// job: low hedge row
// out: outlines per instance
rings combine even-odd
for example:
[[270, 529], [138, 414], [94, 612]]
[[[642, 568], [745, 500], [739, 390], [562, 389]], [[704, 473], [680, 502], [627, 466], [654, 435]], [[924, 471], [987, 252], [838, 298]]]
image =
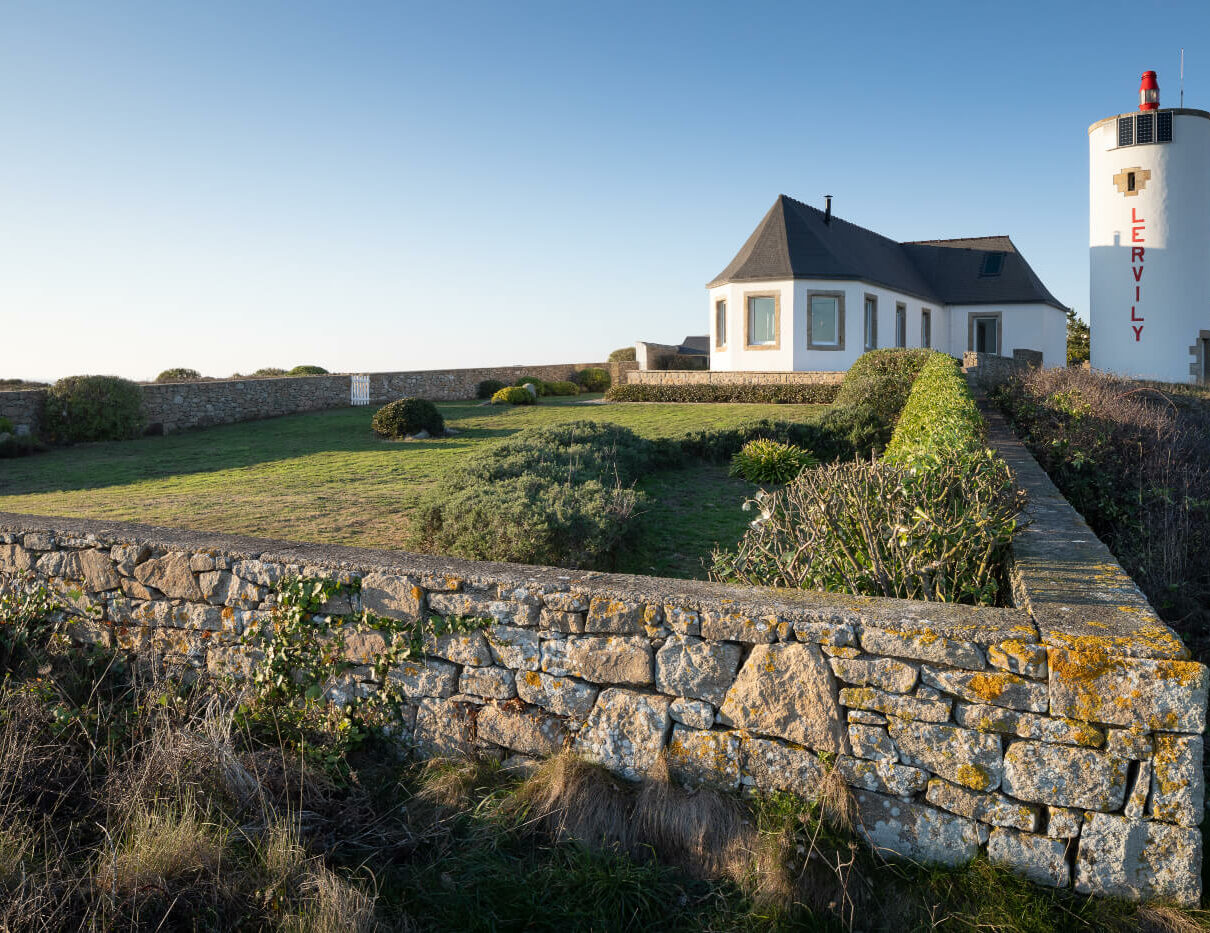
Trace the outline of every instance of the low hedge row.
[[621, 402], [720, 403], [831, 404], [836, 398], [838, 390], [837, 385], [806, 385], [767, 383], [768, 384], [744, 385], [691, 384], [675, 385], [626, 384], [611, 387], [606, 393], [605, 400]]

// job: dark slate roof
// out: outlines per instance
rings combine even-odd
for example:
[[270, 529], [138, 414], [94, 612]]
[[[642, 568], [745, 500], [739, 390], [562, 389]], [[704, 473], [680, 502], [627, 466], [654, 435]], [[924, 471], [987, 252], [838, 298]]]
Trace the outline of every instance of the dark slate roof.
[[[1007, 236], [900, 243], [834, 216], [825, 224], [824, 212], [782, 194], [726, 269], [710, 282], [709, 287], [727, 282], [784, 279], [857, 279], [942, 304], [966, 304], [1041, 302], [1064, 308], [1045, 287]], [[981, 276], [985, 256], [996, 251], [1005, 255], [1000, 275]]]
[[686, 336], [678, 348], [678, 353], [691, 355], [696, 354], [708, 354], [710, 349], [709, 335], [704, 335], [700, 336]]

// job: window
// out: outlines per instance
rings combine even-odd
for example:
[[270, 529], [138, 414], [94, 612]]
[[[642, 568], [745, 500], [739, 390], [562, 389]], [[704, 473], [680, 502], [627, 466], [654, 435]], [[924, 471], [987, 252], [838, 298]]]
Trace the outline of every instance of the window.
[[922, 309], [921, 316], [921, 347], [926, 348], [931, 348], [931, 309]]
[[726, 345], [727, 335], [726, 300], [718, 300], [715, 304], [715, 321], [716, 343], [716, 347], [722, 347]]
[[877, 300], [875, 296], [866, 294], [864, 304], [864, 350], [877, 349]]
[[844, 292], [809, 291], [807, 301], [807, 349], [839, 350], [844, 348]]
[[969, 319], [968, 344], [968, 349], [981, 353], [996, 355], [1001, 355], [1001, 317], [1000, 313], [980, 315], [971, 315]]
[[1002, 271], [1005, 256], [1005, 252], [988, 252], [984, 256], [980, 274], [981, 277], [990, 277], [999, 276]]
[[761, 293], [746, 295], [747, 315], [747, 326], [746, 347], [751, 348], [759, 348], [776, 349], [779, 344], [779, 327], [780, 293]]
[[1127, 192], [1133, 192], [1136, 190], [1136, 173], [1132, 171], [1127, 173]]
[[896, 305], [895, 320], [895, 346], [901, 348], [906, 347], [906, 305], [900, 303]]

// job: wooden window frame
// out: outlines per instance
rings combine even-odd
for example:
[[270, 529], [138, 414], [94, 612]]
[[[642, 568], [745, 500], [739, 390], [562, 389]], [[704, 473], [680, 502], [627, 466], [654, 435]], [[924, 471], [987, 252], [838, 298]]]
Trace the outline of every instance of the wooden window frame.
[[[865, 292], [863, 300], [863, 350], [868, 351], [878, 348], [878, 300], [876, 295]], [[867, 334], [865, 311], [868, 302], [873, 302], [873, 315], [870, 322], [870, 327]]]
[[[727, 298], [714, 299], [714, 308], [715, 348], [722, 349], [726, 347], [727, 343], [727, 333], [729, 328], [727, 302]], [[720, 304], [722, 312], [722, 327], [721, 332], [719, 327], [720, 319]]]
[[[744, 319], [744, 350], [780, 350], [780, 339], [781, 293], [779, 289], [774, 291], [765, 291], [745, 292], [743, 297]], [[749, 300], [754, 298], [772, 298], [774, 302], [774, 339], [772, 343], [764, 344], [752, 344], [751, 339], [752, 311]]]
[[[845, 322], [845, 291], [827, 290], [808, 290], [806, 298], [806, 345], [808, 350], [833, 351], [844, 350], [846, 333]], [[828, 297], [837, 299], [837, 344], [815, 344], [812, 329], [811, 302], [814, 297]]]
[[998, 311], [994, 312], [968, 312], [968, 350], [975, 353], [975, 342], [976, 320], [994, 318], [997, 322], [997, 337], [995, 355], [1002, 356], [1003, 336], [1003, 312]]

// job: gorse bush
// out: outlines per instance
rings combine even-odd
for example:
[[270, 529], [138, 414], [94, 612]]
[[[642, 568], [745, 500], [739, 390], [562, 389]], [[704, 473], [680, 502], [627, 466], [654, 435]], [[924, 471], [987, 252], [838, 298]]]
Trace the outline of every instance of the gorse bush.
[[321, 375], [328, 374], [328, 370], [317, 365], [301, 365], [291, 368], [287, 374], [292, 376], [313, 375]]
[[631, 486], [653, 461], [654, 445], [625, 428], [591, 422], [571, 422], [555, 427], [522, 431], [493, 448], [467, 458], [447, 480], [428, 494], [418, 509], [409, 544], [422, 549], [461, 557], [578, 567], [606, 568], [631, 531], [630, 518], [643, 499]]
[[131, 439], [140, 435], [145, 426], [142, 389], [136, 384], [118, 376], [69, 376], [56, 382], [47, 392], [42, 429], [51, 441], [57, 443]]
[[730, 473], [755, 483], [785, 484], [797, 477], [804, 469], [818, 465], [818, 461], [809, 451], [797, 446], [766, 439], [756, 439], [748, 442], [732, 459]]
[[578, 371], [571, 376], [571, 381], [576, 382], [586, 392], [604, 392], [610, 388], [611, 378], [608, 370], [597, 367], [590, 367]]
[[476, 398], [483, 400], [490, 400], [496, 392], [503, 388], [507, 387], [507, 383], [496, 379], [488, 379], [478, 382], [476, 389]]
[[255, 371], [250, 375], [253, 377], [275, 377], [287, 375], [287, 370], [275, 367], [263, 367]]
[[491, 398], [491, 404], [496, 405], [500, 404], [529, 405], [535, 404], [536, 398], [530, 391], [520, 386], [510, 386], [502, 388], [495, 392]]
[[1007, 465], [983, 446], [983, 425], [955, 361], [939, 354], [929, 360], [910, 393], [884, 460], [872, 462], [855, 461], [805, 470], [782, 491], [758, 494], [749, 504], [760, 511], [734, 552], [715, 551], [711, 576], [724, 582], [830, 590], [857, 594], [991, 605], [1003, 600], [1008, 553], [1024, 500]]
[[177, 367], [164, 370], [158, 374], [154, 381], [157, 383], [173, 383], [180, 382], [197, 381], [202, 378], [200, 373], [194, 369], [183, 367]]
[[444, 419], [434, 404], [428, 400], [408, 397], [396, 400], [380, 408], [375, 414], [372, 420], [372, 428], [380, 437], [399, 438], [420, 433], [422, 430], [437, 438], [445, 433]]
[[617, 349], [611, 352], [608, 357], [608, 362], [634, 362], [637, 358], [637, 352], [635, 347], [631, 346]]
[[676, 385], [621, 384], [610, 387], [605, 396], [607, 400], [621, 402], [718, 403], [749, 403], [830, 404], [836, 399], [838, 387], [834, 385], [807, 385], [767, 383], [754, 385], [686, 384]]

